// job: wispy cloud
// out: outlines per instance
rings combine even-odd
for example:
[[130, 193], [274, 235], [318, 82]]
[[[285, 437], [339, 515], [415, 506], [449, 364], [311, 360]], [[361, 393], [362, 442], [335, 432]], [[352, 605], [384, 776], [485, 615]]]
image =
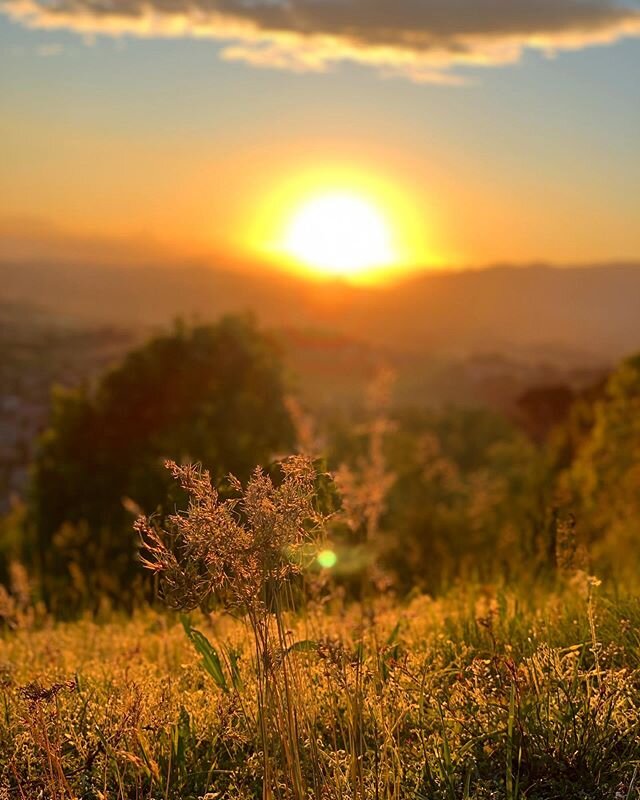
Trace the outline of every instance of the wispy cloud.
[[455, 83], [461, 80], [456, 68], [496, 66], [517, 63], [527, 48], [550, 53], [612, 43], [623, 37], [640, 36], [640, 7], [637, 0], [3, 0], [0, 7], [14, 19], [29, 27], [48, 29], [70, 29], [86, 35], [105, 34], [150, 37], [185, 37], [208, 38], [226, 43], [222, 58], [242, 61], [255, 66], [321, 72], [340, 62], [349, 61], [374, 67], [383, 74], [405, 76], [417, 81]]

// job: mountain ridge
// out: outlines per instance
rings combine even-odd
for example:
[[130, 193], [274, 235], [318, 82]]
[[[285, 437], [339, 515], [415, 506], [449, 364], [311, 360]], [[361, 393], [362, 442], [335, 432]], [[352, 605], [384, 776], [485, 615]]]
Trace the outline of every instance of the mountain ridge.
[[112, 266], [10, 262], [0, 262], [0, 283], [4, 302], [25, 303], [76, 320], [127, 326], [158, 327], [178, 316], [205, 322], [226, 313], [251, 312], [266, 326], [326, 329], [404, 353], [507, 351], [520, 348], [555, 348], [578, 351], [596, 358], [620, 358], [640, 348], [640, 262], [573, 267], [555, 267], [544, 263], [520, 267], [505, 265], [461, 270], [421, 272], [383, 286], [354, 286], [340, 281], [314, 281], [280, 271], [236, 270], [199, 265], [169, 266]]

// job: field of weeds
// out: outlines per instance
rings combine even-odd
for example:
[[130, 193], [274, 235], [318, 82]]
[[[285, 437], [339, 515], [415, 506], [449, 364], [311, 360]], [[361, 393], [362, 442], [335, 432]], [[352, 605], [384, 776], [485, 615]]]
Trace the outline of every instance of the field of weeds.
[[422, 595], [402, 604], [388, 598], [347, 606], [336, 596], [307, 605], [303, 613], [281, 612], [283, 640], [267, 656], [257, 651], [248, 620], [221, 613], [181, 615], [149, 610], [133, 617], [59, 623], [35, 622], [28, 614], [0, 638], [0, 797], [24, 800], [86, 798], [141, 799], [348, 798], [635, 798], [640, 757], [639, 658], [640, 602], [610, 597], [589, 577], [578, 574], [570, 584], [544, 596], [526, 597], [504, 590], [459, 588], [437, 601]]
[[[0, 800], [529, 800], [631, 800], [640, 796], [640, 605], [633, 545], [637, 538], [637, 445], [636, 426], [640, 364], [633, 362], [613, 381], [610, 400], [596, 409], [593, 439], [580, 449], [572, 471], [530, 482], [540, 463], [518, 445], [515, 473], [503, 463], [511, 447], [490, 448], [498, 464], [492, 480], [486, 471], [462, 473], [428, 438], [418, 439], [417, 477], [388, 468], [383, 444], [393, 426], [383, 417], [368, 426], [351, 465], [327, 472], [323, 460], [300, 454], [220, 483], [201, 465], [166, 461], [177, 491], [165, 510], [146, 517], [134, 501], [125, 510], [137, 514], [135, 545], [131, 518], [85, 575], [81, 570], [106, 528], [63, 527], [42, 550], [44, 565], [32, 583], [15, 561], [8, 571], [8, 589], [0, 585]], [[580, 535], [575, 516], [548, 509], [550, 495], [580, 484], [584, 480]], [[454, 416], [453, 436], [466, 454], [479, 418]], [[72, 541], [75, 557], [47, 571], [48, 555]], [[422, 573], [442, 573], [431, 595], [420, 590]], [[400, 435], [399, 466], [408, 452], [409, 427]], [[128, 574], [147, 594], [126, 593]], [[124, 568], [117, 582], [109, 581], [118, 566]]]

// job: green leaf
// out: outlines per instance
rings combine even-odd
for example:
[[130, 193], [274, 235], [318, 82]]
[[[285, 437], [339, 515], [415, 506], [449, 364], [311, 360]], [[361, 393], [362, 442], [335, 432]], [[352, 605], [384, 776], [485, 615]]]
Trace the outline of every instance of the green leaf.
[[226, 650], [228, 662], [230, 667], [232, 683], [236, 691], [240, 692], [243, 687], [243, 681], [240, 673], [238, 652], [234, 649], [227, 646]]
[[217, 651], [211, 644], [205, 635], [198, 630], [191, 627], [189, 617], [181, 614], [180, 619], [187, 635], [192, 642], [196, 650], [202, 657], [202, 666], [214, 680], [217, 686], [226, 693], [229, 693], [229, 687], [220, 658]]
[[196, 629], [192, 629], [190, 637], [197, 651], [202, 657], [202, 663], [205, 669], [211, 676], [219, 687], [227, 694], [229, 689], [222, 665], [216, 649], [211, 645], [206, 636]]

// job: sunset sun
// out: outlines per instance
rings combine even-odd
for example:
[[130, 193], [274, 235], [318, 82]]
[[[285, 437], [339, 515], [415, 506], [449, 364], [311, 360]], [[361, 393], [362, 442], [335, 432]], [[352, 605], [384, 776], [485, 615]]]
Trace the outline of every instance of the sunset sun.
[[335, 191], [318, 195], [303, 202], [294, 210], [286, 226], [283, 244], [285, 253], [304, 266], [322, 274], [337, 276], [354, 277], [392, 264], [397, 260], [390, 221], [376, 203], [359, 194], [343, 191]]

